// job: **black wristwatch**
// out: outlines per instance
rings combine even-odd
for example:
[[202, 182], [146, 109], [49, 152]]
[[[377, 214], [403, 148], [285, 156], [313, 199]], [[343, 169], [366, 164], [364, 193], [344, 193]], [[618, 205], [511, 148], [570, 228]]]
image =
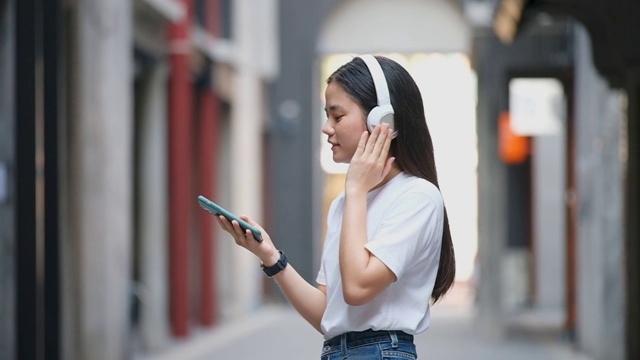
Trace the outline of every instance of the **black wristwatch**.
[[288, 260], [286, 256], [283, 251], [279, 250], [278, 250], [280, 254], [280, 257], [278, 261], [273, 266], [267, 267], [262, 263], [261, 262], [261, 267], [264, 272], [268, 277], [272, 277], [279, 273], [281, 271], [287, 266], [288, 262]]

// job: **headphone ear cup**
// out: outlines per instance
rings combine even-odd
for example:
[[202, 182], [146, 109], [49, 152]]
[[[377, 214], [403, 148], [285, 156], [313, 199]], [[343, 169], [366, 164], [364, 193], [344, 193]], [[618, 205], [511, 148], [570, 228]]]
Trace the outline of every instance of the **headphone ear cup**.
[[394, 138], [397, 136], [397, 132], [394, 126], [394, 113], [393, 109], [391, 105], [384, 105], [380, 106], [377, 106], [372, 109], [368, 115], [367, 120], [367, 125], [370, 132], [374, 130], [376, 125], [383, 123], [387, 123], [394, 132], [392, 138]]
[[367, 126], [370, 132], [372, 132], [376, 126], [380, 123], [381, 118], [383, 115], [379, 106], [375, 106], [377, 107], [372, 108], [367, 117]]

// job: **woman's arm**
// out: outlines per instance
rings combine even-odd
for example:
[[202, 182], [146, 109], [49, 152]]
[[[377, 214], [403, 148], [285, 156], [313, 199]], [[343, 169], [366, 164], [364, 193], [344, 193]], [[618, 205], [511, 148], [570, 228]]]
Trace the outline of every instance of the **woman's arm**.
[[326, 290], [325, 286], [321, 285], [314, 287], [301, 277], [290, 263], [287, 267], [273, 277], [273, 278], [279, 286], [290, 303], [306, 321], [310, 323], [318, 332], [323, 333], [320, 324], [326, 308]]
[[346, 195], [340, 244], [339, 257], [344, 298], [347, 304], [355, 306], [366, 304], [390, 285], [396, 280], [395, 274], [381, 261], [366, 249], [367, 237], [366, 221], [367, 199], [366, 193], [362, 194], [355, 192]]
[[[314, 287], [298, 274], [290, 263], [285, 268], [273, 277], [290, 303], [300, 314], [305, 319], [317, 330], [322, 333], [320, 325], [326, 306], [326, 290], [324, 286]], [[243, 231], [239, 224], [235, 220], [231, 222], [223, 216], [217, 216], [220, 226], [232, 235], [236, 243], [250, 251], [259, 258], [265, 266], [269, 267], [275, 265], [279, 258], [279, 253], [271, 240], [269, 235], [261, 226], [245, 216], [241, 216], [241, 219], [258, 228], [262, 232], [263, 238], [262, 242], [256, 241], [249, 230]]]
[[395, 274], [381, 261], [365, 248], [367, 241], [367, 229], [366, 225], [367, 211], [367, 192], [385, 180], [391, 171], [394, 158], [387, 157], [392, 137], [388, 125], [377, 126], [369, 136], [366, 131], [362, 135], [357, 149], [351, 160], [346, 180], [344, 213], [340, 240], [339, 259], [345, 302], [350, 305], [361, 305], [367, 303], [380, 293], [396, 280]]

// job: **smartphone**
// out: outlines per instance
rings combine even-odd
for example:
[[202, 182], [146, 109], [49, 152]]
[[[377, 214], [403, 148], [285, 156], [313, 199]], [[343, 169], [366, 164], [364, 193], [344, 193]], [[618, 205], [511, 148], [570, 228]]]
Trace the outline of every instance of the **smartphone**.
[[239, 223], [240, 227], [244, 230], [250, 230], [255, 240], [262, 242], [263, 240], [260, 230], [252, 226], [246, 222], [222, 207], [212, 201], [201, 195], [198, 197], [198, 201], [201, 207], [205, 210], [214, 215], [222, 215], [230, 221], [235, 220]]

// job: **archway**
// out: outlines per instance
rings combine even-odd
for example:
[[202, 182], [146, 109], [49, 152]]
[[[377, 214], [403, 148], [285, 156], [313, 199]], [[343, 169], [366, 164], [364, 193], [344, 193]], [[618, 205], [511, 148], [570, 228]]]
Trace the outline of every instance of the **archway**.
[[433, 137], [440, 184], [449, 215], [457, 260], [457, 281], [470, 281], [474, 271], [474, 259], [477, 247], [476, 210], [477, 206], [476, 181], [477, 154], [475, 124], [475, 101], [476, 85], [475, 74], [471, 68], [468, 56], [470, 45], [470, 27], [453, 1], [441, 0], [420, 1], [416, 0], [402, 0], [391, 3], [383, 1], [351, 0], [340, 3], [327, 18], [320, 31], [316, 49], [318, 56], [314, 107], [315, 127], [321, 140], [317, 142], [324, 176], [322, 217], [315, 220], [324, 222], [330, 203], [343, 189], [346, 165], [333, 163], [325, 135], [321, 134], [320, 129], [325, 119], [323, 108], [325, 80], [333, 71], [357, 54], [372, 53], [385, 55], [397, 61], [411, 73], [420, 88], [425, 105], [427, 121]]

